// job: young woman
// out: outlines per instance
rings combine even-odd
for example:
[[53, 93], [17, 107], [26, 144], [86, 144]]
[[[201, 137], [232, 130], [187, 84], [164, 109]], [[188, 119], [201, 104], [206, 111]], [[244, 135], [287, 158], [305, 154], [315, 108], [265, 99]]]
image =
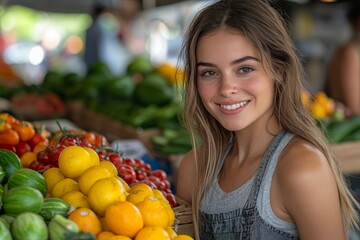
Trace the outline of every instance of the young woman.
[[[177, 192], [178, 196], [192, 203], [196, 237], [200, 239], [250, 239], [273, 240], [282, 239], [341, 240], [346, 239], [347, 228], [356, 227], [357, 216], [355, 208], [358, 204], [345, 184], [342, 174], [326, 140], [308, 112], [304, 108], [301, 101], [302, 81], [302, 68], [291, 40], [280, 15], [265, 0], [221, 0], [203, 8], [195, 17], [189, 28], [185, 37], [183, 52], [186, 75], [184, 90], [184, 119], [193, 137], [194, 150], [186, 155], [178, 169]], [[197, 142], [199, 136], [201, 141]]]

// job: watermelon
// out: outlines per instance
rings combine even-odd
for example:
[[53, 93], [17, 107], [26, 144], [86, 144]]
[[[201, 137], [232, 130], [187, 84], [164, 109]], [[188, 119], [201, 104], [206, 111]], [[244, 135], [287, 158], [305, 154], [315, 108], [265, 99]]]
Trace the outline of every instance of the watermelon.
[[0, 222], [0, 239], [3, 240], [12, 240], [11, 232], [10, 231], [8, 227], [9, 225], [8, 226], [5, 222], [1, 221]]
[[5, 173], [4, 181], [7, 182], [8, 178], [17, 170], [22, 168], [22, 164], [20, 158], [13, 152], [9, 150], [5, 149], [0, 149], [0, 165]]
[[38, 190], [34, 188], [27, 186], [18, 186], [9, 190], [5, 195], [3, 199], [3, 209], [5, 213], [12, 216], [16, 216], [24, 212], [30, 212], [37, 213], [41, 210], [44, 200], [42, 193]]
[[20, 186], [27, 186], [32, 187], [39, 190], [42, 194], [44, 196], [46, 195], [48, 191], [46, 182], [43, 176], [38, 172], [32, 169], [26, 168], [22, 168], [17, 170], [9, 177], [8, 182], [8, 188], [9, 190], [15, 187]]
[[44, 220], [48, 222], [49, 221], [57, 214], [61, 215], [65, 217], [66, 217], [70, 209], [71, 205], [62, 199], [53, 197], [48, 197], [50, 198], [45, 198], [44, 201], [42, 208], [39, 213], [44, 219]]
[[28, 240], [32, 239], [41, 240], [47, 240], [48, 238], [48, 229], [46, 224], [43, 218], [39, 215], [35, 213], [29, 212], [24, 212], [26, 213], [19, 214], [14, 221], [11, 226], [11, 232], [14, 240], [23, 240], [28, 239]]

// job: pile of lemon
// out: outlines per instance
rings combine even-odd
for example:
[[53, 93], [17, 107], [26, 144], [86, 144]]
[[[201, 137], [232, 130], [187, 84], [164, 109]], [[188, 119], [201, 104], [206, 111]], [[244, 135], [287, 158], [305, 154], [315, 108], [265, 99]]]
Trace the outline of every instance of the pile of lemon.
[[60, 198], [64, 200], [73, 206], [74, 210], [70, 212], [68, 218], [76, 222], [81, 230], [93, 233], [97, 240], [124, 240], [128, 239], [143, 240], [168, 240], [172, 239], [177, 240], [185, 240], [194, 239], [186, 235], [179, 235], [174, 231], [172, 227], [175, 221], [175, 214], [162, 192], [143, 183], [139, 183], [130, 187], [118, 174], [116, 167], [109, 161], [100, 161], [96, 151], [90, 148], [78, 146], [69, 146], [62, 151], [59, 157], [59, 167], [50, 168], [43, 173], [43, 175], [48, 186], [48, 196]]

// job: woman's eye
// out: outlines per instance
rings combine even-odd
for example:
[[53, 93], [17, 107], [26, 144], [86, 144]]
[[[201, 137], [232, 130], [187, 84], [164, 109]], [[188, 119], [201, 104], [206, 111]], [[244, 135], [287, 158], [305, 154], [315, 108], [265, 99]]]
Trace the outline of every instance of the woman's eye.
[[247, 74], [252, 72], [253, 70], [253, 68], [249, 67], [243, 67], [239, 69], [239, 72], [243, 74]]
[[209, 77], [214, 76], [217, 74], [213, 71], [206, 71], [200, 74], [202, 75], [200, 76], [205, 77]]

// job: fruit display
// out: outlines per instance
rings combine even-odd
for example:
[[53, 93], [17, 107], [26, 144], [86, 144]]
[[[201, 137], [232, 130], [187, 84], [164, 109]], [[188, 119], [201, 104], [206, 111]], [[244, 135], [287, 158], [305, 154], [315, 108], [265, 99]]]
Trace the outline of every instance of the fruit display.
[[[159, 169], [152, 171], [146, 181], [133, 180], [132, 184], [128, 184], [121, 176], [118, 171], [118, 167], [109, 159], [116, 159], [115, 163], [119, 164], [119, 158], [103, 158], [93, 148], [77, 145], [65, 146], [59, 155], [58, 160], [58, 166], [53, 166], [42, 171], [23, 167], [20, 158], [12, 151], [5, 149], [0, 149], [0, 159], [6, 159], [0, 162], [0, 228], [1, 239], [42, 239], [46, 240], [77, 239], [118, 239], [133, 239], [137, 240], [150, 239], [194, 239], [188, 235], [177, 234], [175, 230], [176, 218], [173, 199], [166, 197], [171, 193], [166, 184], [160, 189], [153, 179], [161, 179], [166, 180], [166, 174]], [[134, 159], [126, 159], [122, 161], [141, 166], [142, 162]]]
[[353, 141], [360, 141], [360, 115], [352, 114], [350, 110], [343, 104], [341, 102], [337, 102], [330, 98], [323, 92], [318, 92], [312, 98], [307, 92], [303, 92], [302, 97], [303, 103], [306, 107], [311, 113], [313, 117], [317, 122], [318, 125], [323, 131], [328, 138], [331, 143], [337, 143]]

